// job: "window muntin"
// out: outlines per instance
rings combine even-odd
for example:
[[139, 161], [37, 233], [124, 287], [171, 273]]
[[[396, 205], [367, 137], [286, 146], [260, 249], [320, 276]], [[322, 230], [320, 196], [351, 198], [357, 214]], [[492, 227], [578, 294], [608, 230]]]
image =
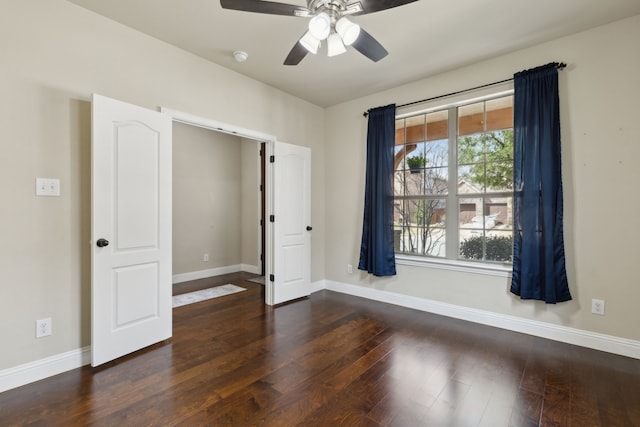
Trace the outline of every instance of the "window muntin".
[[394, 194], [395, 202], [394, 209], [395, 249], [397, 253], [430, 257], [492, 262], [507, 262], [511, 260], [513, 232], [512, 220], [513, 186], [513, 96], [504, 96], [448, 109], [397, 119], [396, 126]]

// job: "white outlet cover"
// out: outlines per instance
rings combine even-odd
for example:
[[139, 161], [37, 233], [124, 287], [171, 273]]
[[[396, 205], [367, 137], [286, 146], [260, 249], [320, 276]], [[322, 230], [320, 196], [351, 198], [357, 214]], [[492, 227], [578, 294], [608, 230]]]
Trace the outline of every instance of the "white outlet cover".
[[595, 314], [601, 315], [605, 315], [605, 302], [604, 300], [596, 299], [592, 299], [592, 313]]
[[52, 335], [52, 319], [50, 318], [45, 318], [47, 319], [42, 319], [36, 320], [36, 338], [39, 338]]
[[42, 196], [55, 197], [60, 196], [60, 179], [54, 178], [40, 178], [36, 177], [36, 196]]

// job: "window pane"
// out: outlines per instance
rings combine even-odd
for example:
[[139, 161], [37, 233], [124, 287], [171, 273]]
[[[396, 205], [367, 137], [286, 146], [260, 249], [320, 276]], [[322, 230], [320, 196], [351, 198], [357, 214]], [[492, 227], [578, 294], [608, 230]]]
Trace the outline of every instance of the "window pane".
[[427, 114], [426, 116], [427, 136], [427, 141], [441, 140], [448, 141], [448, 109], [443, 111], [439, 111]]
[[458, 136], [464, 136], [483, 132], [485, 129], [484, 124], [485, 120], [484, 113], [484, 102], [477, 103], [464, 106], [458, 108]]
[[420, 254], [437, 257], [446, 257], [446, 237], [444, 228], [438, 227], [431, 227], [429, 228], [425, 228], [419, 229], [418, 241], [420, 245], [418, 249]]
[[488, 192], [495, 191], [509, 191], [513, 189], [513, 132], [510, 128], [509, 130], [490, 132], [485, 135], [486, 171], [486, 184]]
[[425, 170], [423, 175], [424, 185], [424, 193], [427, 195], [443, 195], [448, 193], [448, 168], [444, 167], [440, 168], [429, 168]]
[[485, 200], [484, 213], [487, 220], [485, 220], [485, 228], [487, 228], [489, 234], [494, 231], [501, 230], [512, 230], [513, 218], [513, 197], [486, 197]]
[[406, 172], [403, 170], [394, 172], [394, 196], [404, 196], [406, 193], [406, 181], [405, 176]]
[[486, 130], [491, 131], [503, 129], [509, 129], [513, 127], [513, 96], [509, 96], [486, 101]]
[[492, 261], [510, 261], [512, 250], [512, 197], [489, 197], [483, 198], [459, 198], [459, 239], [460, 257], [466, 259]]
[[484, 136], [484, 151], [487, 155], [487, 161], [503, 160], [504, 161], [508, 160], [513, 161], [513, 129], [508, 129], [506, 130], [487, 132]]
[[404, 185], [405, 195], [412, 196], [419, 196], [424, 194], [424, 169], [420, 170], [404, 170]]
[[424, 146], [424, 153], [425, 163], [427, 167], [436, 167], [447, 166], [448, 162], [448, 141], [439, 139], [427, 142]]
[[414, 144], [407, 144], [405, 151], [406, 168], [410, 169], [413, 172], [417, 172], [425, 168], [426, 163], [425, 152], [425, 143], [416, 143]]
[[425, 115], [417, 115], [419, 116], [409, 117], [405, 119], [405, 125], [406, 143], [424, 142], [426, 139], [426, 128]]
[[509, 262], [512, 260], [513, 242], [513, 237], [511, 232], [503, 232], [499, 234], [488, 236], [484, 236], [480, 234], [470, 236], [465, 239], [460, 241], [460, 257], [464, 259], [484, 261], [494, 261]]
[[484, 261], [505, 262], [511, 262], [513, 249], [513, 233], [503, 232], [499, 234], [488, 236], [483, 236], [479, 234], [468, 238], [460, 242], [460, 257], [464, 259]]
[[395, 123], [396, 128], [395, 135], [395, 144], [394, 151], [395, 155], [394, 162], [395, 170], [405, 169], [405, 139], [406, 134], [405, 127], [405, 119], [397, 119]]
[[483, 205], [484, 201], [482, 197], [475, 198], [459, 198], [458, 208], [460, 235], [461, 239], [473, 234], [483, 233], [485, 225], [483, 210]]
[[419, 196], [424, 195], [446, 195], [448, 192], [448, 168], [430, 168], [418, 170], [409, 170], [396, 172], [395, 184], [395, 195]]
[[511, 262], [512, 260], [513, 246], [513, 235], [511, 231], [493, 231], [491, 234], [486, 236], [485, 243], [485, 260], [490, 261], [496, 261]]
[[501, 162], [488, 162], [486, 165], [486, 174], [487, 192], [500, 192], [511, 191], [513, 188], [513, 161], [503, 161]]
[[396, 127], [395, 136], [395, 144], [396, 146], [400, 145], [400, 146], [404, 145], [405, 141], [405, 120], [403, 119], [397, 119], [395, 123], [395, 129]]
[[478, 163], [476, 164], [460, 166], [458, 168], [458, 194], [477, 194], [484, 193], [485, 189], [484, 183], [485, 181], [485, 163]]
[[403, 201], [402, 213], [397, 214], [395, 226], [396, 250], [405, 253], [443, 257], [446, 255], [445, 246], [446, 241], [444, 225], [446, 217], [446, 199], [410, 199]]
[[483, 134], [474, 134], [458, 138], [458, 150], [457, 154], [458, 164], [472, 164], [484, 161], [485, 143]]

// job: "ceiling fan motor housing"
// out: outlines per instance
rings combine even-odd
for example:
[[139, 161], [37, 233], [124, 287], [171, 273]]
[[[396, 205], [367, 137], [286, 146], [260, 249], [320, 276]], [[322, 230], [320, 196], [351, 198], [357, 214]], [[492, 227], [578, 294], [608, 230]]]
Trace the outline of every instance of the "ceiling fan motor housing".
[[348, 5], [346, 1], [342, 0], [308, 0], [308, 8], [311, 12], [312, 15], [316, 15], [317, 13], [324, 12], [330, 16], [333, 24], [342, 16], [359, 12], [363, 10], [360, 2], [355, 2]]

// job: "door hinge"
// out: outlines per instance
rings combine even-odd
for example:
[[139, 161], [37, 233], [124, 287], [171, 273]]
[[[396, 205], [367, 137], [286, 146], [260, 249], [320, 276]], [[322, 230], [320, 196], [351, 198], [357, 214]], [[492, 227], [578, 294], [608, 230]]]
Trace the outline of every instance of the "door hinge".
[[270, 215], [270, 222], [273, 222], [271, 223], [275, 222], [275, 215]]
[[275, 161], [275, 157], [276, 156], [272, 155], [270, 157], [270, 163], [274, 163]]
[[275, 278], [273, 274], [270, 274], [269, 279], [272, 283], [273, 282], [275, 281]]
[[261, 218], [259, 221], [259, 225], [262, 226], [263, 225], [263, 221]]
[[259, 185], [259, 191], [262, 192], [263, 190], [263, 186], [261, 185]]

